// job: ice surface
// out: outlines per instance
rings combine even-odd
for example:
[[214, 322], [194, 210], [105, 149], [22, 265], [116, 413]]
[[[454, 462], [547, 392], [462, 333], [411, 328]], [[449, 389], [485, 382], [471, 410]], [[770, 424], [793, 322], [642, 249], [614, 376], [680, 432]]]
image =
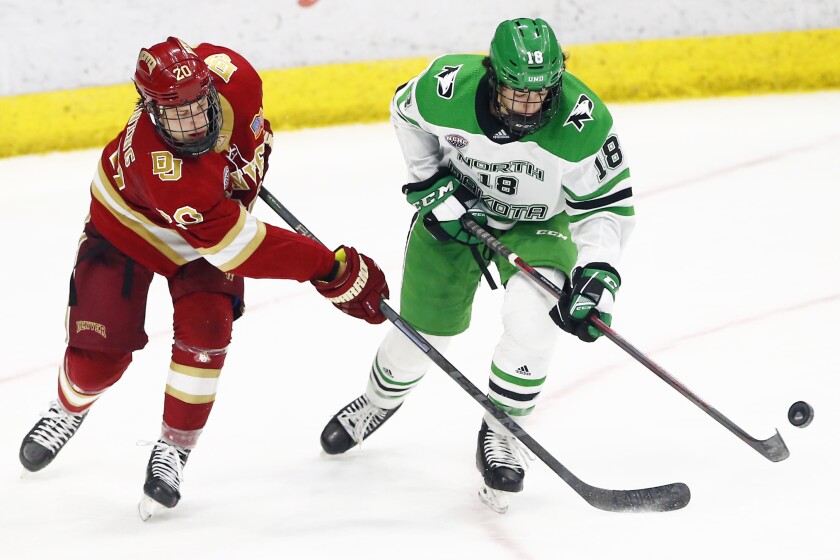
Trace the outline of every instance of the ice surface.
[[[538, 408], [525, 428], [570, 470], [592, 485], [630, 489], [679, 481], [689, 484], [694, 496], [687, 509], [667, 514], [614, 514], [592, 509], [541, 463], [534, 464], [506, 516], [495, 514], [478, 501], [474, 448], [482, 410], [435, 366], [396, 416], [361, 448], [336, 458], [321, 454], [317, 436], [332, 413], [363, 392], [372, 356], [388, 326], [369, 326], [339, 314], [304, 283], [248, 280], [247, 315], [237, 323], [214, 412], [185, 472], [182, 503], [175, 509], [142, 524], [137, 511], [149, 449], [134, 444], [158, 437], [171, 334], [171, 308], [163, 281], [153, 283], [147, 330], [151, 339], [121, 380], [97, 403], [77, 436], [48, 469], [23, 479], [17, 457], [20, 440], [55, 396], [69, 274], [88, 203], [87, 191], [99, 150], [0, 160], [0, 235], [4, 242], [3, 352], [0, 373], [0, 559], [80, 558], [299, 558], [666, 559], [839, 557], [836, 505], [840, 496], [840, 358], [834, 345], [840, 330], [840, 182], [840, 92], [612, 106], [634, 177], [638, 226], [620, 268], [623, 279], [613, 327], [755, 438], [768, 438], [778, 427], [793, 455], [781, 464], [766, 460], [605, 339], [589, 346], [563, 335]], [[398, 293], [403, 242], [411, 211], [400, 193], [405, 168], [389, 124], [376, 124], [278, 134], [266, 186], [327, 245], [350, 244], [377, 258]], [[446, 354], [478, 387], [486, 387], [490, 356], [500, 329], [501, 293], [479, 290], [472, 327]], [[787, 408], [797, 400], [807, 400], [816, 411], [814, 424], [802, 430], [787, 424]], [[275, 225], [282, 222], [260, 203], [256, 214]]]

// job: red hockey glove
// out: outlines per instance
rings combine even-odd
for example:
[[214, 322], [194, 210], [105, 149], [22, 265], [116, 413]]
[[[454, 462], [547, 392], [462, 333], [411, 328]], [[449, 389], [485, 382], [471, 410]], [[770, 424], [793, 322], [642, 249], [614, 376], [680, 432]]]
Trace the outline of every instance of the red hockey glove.
[[379, 303], [380, 299], [389, 297], [389, 291], [384, 274], [378, 266], [371, 258], [360, 254], [351, 247], [341, 246], [336, 252], [336, 260], [346, 262], [346, 269], [343, 275], [331, 281], [312, 281], [318, 292], [324, 296], [340, 310], [345, 313], [354, 317], [362, 319], [372, 324], [378, 324], [384, 322], [386, 318], [379, 309]]

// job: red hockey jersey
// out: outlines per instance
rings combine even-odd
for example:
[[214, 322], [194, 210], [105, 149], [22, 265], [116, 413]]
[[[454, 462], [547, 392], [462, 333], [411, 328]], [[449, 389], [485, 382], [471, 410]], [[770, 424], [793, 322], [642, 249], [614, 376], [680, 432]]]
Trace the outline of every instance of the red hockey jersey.
[[230, 49], [205, 43], [193, 48], [214, 74], [214, 84], [219, 94], [223, 116], [222, 130], [214, 150], [197, 157], [180, 157], [159, 136], [148, 114], [141, 107], [135, 110], [122, 132], [103, 150], [91, 188], [92, 196], [90, 214], [93, 225], [112, 244], [133, 259], [160, 274], [171, 276], [184, 264], [202, 257], [222, 271], [253, 278], [291, 278], [301, 281], [325, 277], [330, 271], [334, 261], [333, 253], [316, 242], [298, 234], [263, 223], [249, 213], [267, 170], [273, 140], [270, 124], [263, 118], [261, 77], [245, 59]]

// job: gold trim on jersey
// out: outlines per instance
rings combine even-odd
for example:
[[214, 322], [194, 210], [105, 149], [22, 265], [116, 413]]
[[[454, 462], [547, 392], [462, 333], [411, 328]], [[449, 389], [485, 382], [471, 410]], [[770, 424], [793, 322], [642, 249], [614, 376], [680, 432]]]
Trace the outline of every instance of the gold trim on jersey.
[[[251, 215], [247, 214], [249, 221], [253, 220], [253, 226], [255, 229], [253, 236], [248, 242], [241, 245], [232, 258], [225, 260], [224, 259], [232, 250], [226, 249], [225, 251], [212, 256], [205, 256], [205, 258], [222, 271], [227, 272], [238, 267], [244, 262], [253, 254], [263, 241], [267, 233], [265, 224], [255, 218]], [[237, 237], [237, 239], [246, 237], [244, 234]]]
[[204, 369], [178, 364], [171, 361], [165, 393], [187, 403], [194, 404], [206, 404], [215, 400], [221, 369]]
[[234, 269], [247, 259], [257, 248], [265, 237], [266, 231], [265, 225], [248, 212], [243, 206], [239, 206], [240, 215], [237, 222], [219, 243], [212, 247], [197, 249], [193, 247], [177, 233], [156, 225], [142, 214], [131, 209], [114, 188], [100, 161], [97, 173], [91, 186], [92, 195], [124, 226], [137, 234], [172, 262], [180, 266], [203, 256], [209, 262], [224, 272]]
[[124, 226], [137, 234], [175, 264], [181, 266], [200, 257], [200, 254], [176, 233], [156, 225], [143, 215], [131, 209], [114, 189], [100, 161], [97, 173], [91, 185], [92, 195]]
[[265, 237], [265, 225], [239, 205], [240, 216], [236, 224], [219, 244], [212, 247], [199, 250], [206, 260], [216, 267], [225, 272], [234, 268], [246, 260], [256, 249]]
[[215, 401], [215, 393], [211, 395], [204, 395], [198, 396], [180, 391], [168, 385], [166, 385], [165, 393], [179, 400], [189, 404], [207, 404]]
[[229, 149], [234, 125], [234, 111], [229, 101], [223, 95], [219, 94], [219, 98], [222, 111], [222, 125], [219, 137], [214, 148], [215, 153], [221, 153]]
[[203, 255], [212, 255], [217, 254], [232, 244], [235, 240], [242, 232], [246, 223], [248, 214], [243, 206], [239, 205], [240, 212], [236, 224], [232, 227], [221, 241], [217, 245], [197, 250]]
[[59, 382], [60, 390], [69, 404], [75, 407], [84, 407], [89, 405], [96, 401], [101, 395], [102, 391], [92, 394], [83, 394], [70, 380], [65, 369], [66, 359], [59, 368]]
[[221, 368], [211, 369], [198, 368], [175, 363], [176, 362], [170, 362], [170, 369], [172, 373], [183, 375], [190, 377], [206, 379], [219, 378], [221, 373]]

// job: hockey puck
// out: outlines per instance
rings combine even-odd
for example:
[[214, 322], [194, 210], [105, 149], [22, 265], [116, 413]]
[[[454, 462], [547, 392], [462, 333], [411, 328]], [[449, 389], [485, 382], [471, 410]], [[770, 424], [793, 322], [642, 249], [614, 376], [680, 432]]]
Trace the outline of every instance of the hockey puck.
[[807, 427], [812, 422], [814, 415], [814, 409], [807, 402], [799, 401], [791, 405], [788, 412], [788, 417], [789, 421], [793, 426], [801, 428]]

